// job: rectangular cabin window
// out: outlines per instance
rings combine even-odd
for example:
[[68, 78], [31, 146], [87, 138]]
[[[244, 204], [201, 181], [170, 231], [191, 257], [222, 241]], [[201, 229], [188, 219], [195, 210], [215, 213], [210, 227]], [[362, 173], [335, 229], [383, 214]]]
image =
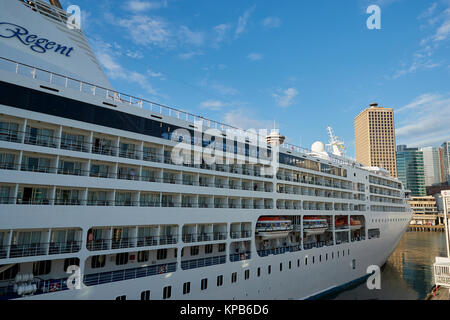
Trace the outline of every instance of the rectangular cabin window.
[[231, 282], [234, 283], [237, 281], [237, 274], [235, 271], [233, 274], [232, 272]]
[[163, 299], [169, 299], [171, 296], [171, 286], [167, 286], [163, 288]]
[[51, 269], [51, 260], [46, 260], [48, 261], [42, 261], [34, 262], [33, 265], [33, 275], [35, 276], [46, 275], [50, 273]]
[[201, 290], [206, 290], [207, 288], [207, 278], [203, 279], [201, 281]]
[[248, 280], [250, 275], [250, 270], [245, 270], [245, 280]]
[[106, 260], [105, 255], [96, 255], [98, 256], [93, 256], [91, 259], [91, 268], [95, 269], [96, 268], [101, 268], [105, 266], [105, 264]]
[[218, 287], [223, 285], [223, 275], [219, 275], [221, 276], [217, 276], [217, 285]]
[[142, 301], [146, 301], [150, 300], [150, 290], [146, 290], [146, 291], [141, 292], [141, 299]]
[[167, 258], [167, 249], [158, 249], [157, 252], [157, 260], [163, 260]]
[[183, 294], [189, 294], [190, 292], [190, 282], [185, 282], [183, 285]]

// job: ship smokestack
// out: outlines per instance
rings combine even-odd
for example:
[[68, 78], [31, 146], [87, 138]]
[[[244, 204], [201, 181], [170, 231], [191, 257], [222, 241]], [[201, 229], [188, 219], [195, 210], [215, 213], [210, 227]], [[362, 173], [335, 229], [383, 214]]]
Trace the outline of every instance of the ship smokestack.
[[59, 1], [60, 0], [49, 0], [50, 4], [60, 9], [63, 9]]

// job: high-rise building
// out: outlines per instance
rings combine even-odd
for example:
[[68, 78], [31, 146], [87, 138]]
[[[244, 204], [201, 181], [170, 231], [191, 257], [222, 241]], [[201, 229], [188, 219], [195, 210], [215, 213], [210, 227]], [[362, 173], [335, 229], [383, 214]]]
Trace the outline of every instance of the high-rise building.
[[424, 147], [419, 150], [423, 152], [424, 167], [425, 183], [426, 186], [430, 186], [442, 183], [442, 173], [441, 152], [439, 147]]
[[356, 160], [364, 165], [374, 167], [381, 167], [389, 171], [392, 177], [397, 177], [396, 156], [396, 147], [393, 109], [389, 108], [379, 107], [377, 103], [372, 103], [370, 107], [362, 111], [355, 119], [355, 138]]
[[444, 181], [443, 182], [447, 181], [450, 182], [450, 141], [446, 141], [441, 145], [442, 151], [443, 171]]
[[397, 167], [398, 179], [403, 182], [406, 188], [410, 190], [412, 196], [425, 196], [426, 194], [425, 180], [424, 169], [423, 152], [418, 150], [418, 148], [409, 148], [405, 145], [399, 145], [397, 148]]

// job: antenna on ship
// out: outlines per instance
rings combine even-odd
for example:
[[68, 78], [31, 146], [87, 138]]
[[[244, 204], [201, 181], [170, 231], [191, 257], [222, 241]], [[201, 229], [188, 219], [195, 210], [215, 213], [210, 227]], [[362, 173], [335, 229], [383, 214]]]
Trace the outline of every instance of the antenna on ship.
[[332, 148], [332, 154], [342, 157], [346, 156], [345, 155], [345, 150], [344, 143], [341, 141], [339, 141], [338, 137], [334, 135], [333, 130], [331, 126], [328, 126], [327, 129], [330, 137], [329, 144], [326, 145], [329, 146]]

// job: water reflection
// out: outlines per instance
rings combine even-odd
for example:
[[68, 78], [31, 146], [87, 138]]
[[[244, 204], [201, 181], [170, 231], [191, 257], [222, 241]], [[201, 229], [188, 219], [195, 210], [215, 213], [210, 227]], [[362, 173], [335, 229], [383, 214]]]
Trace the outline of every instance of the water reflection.
[[368, 290], [365, 282], [355, 287], [328, 298], [338, 300], [366, 300], [370, 299], [387, 300], [423, 300], [433, 285], [432, 272], [432, 266], [436, 256], [444, 256], [446, 253], [445, 234], [441, 232], [409, 232], [404, 235], [396, 249], [390, 257], [381, 272], [381, 290]]

